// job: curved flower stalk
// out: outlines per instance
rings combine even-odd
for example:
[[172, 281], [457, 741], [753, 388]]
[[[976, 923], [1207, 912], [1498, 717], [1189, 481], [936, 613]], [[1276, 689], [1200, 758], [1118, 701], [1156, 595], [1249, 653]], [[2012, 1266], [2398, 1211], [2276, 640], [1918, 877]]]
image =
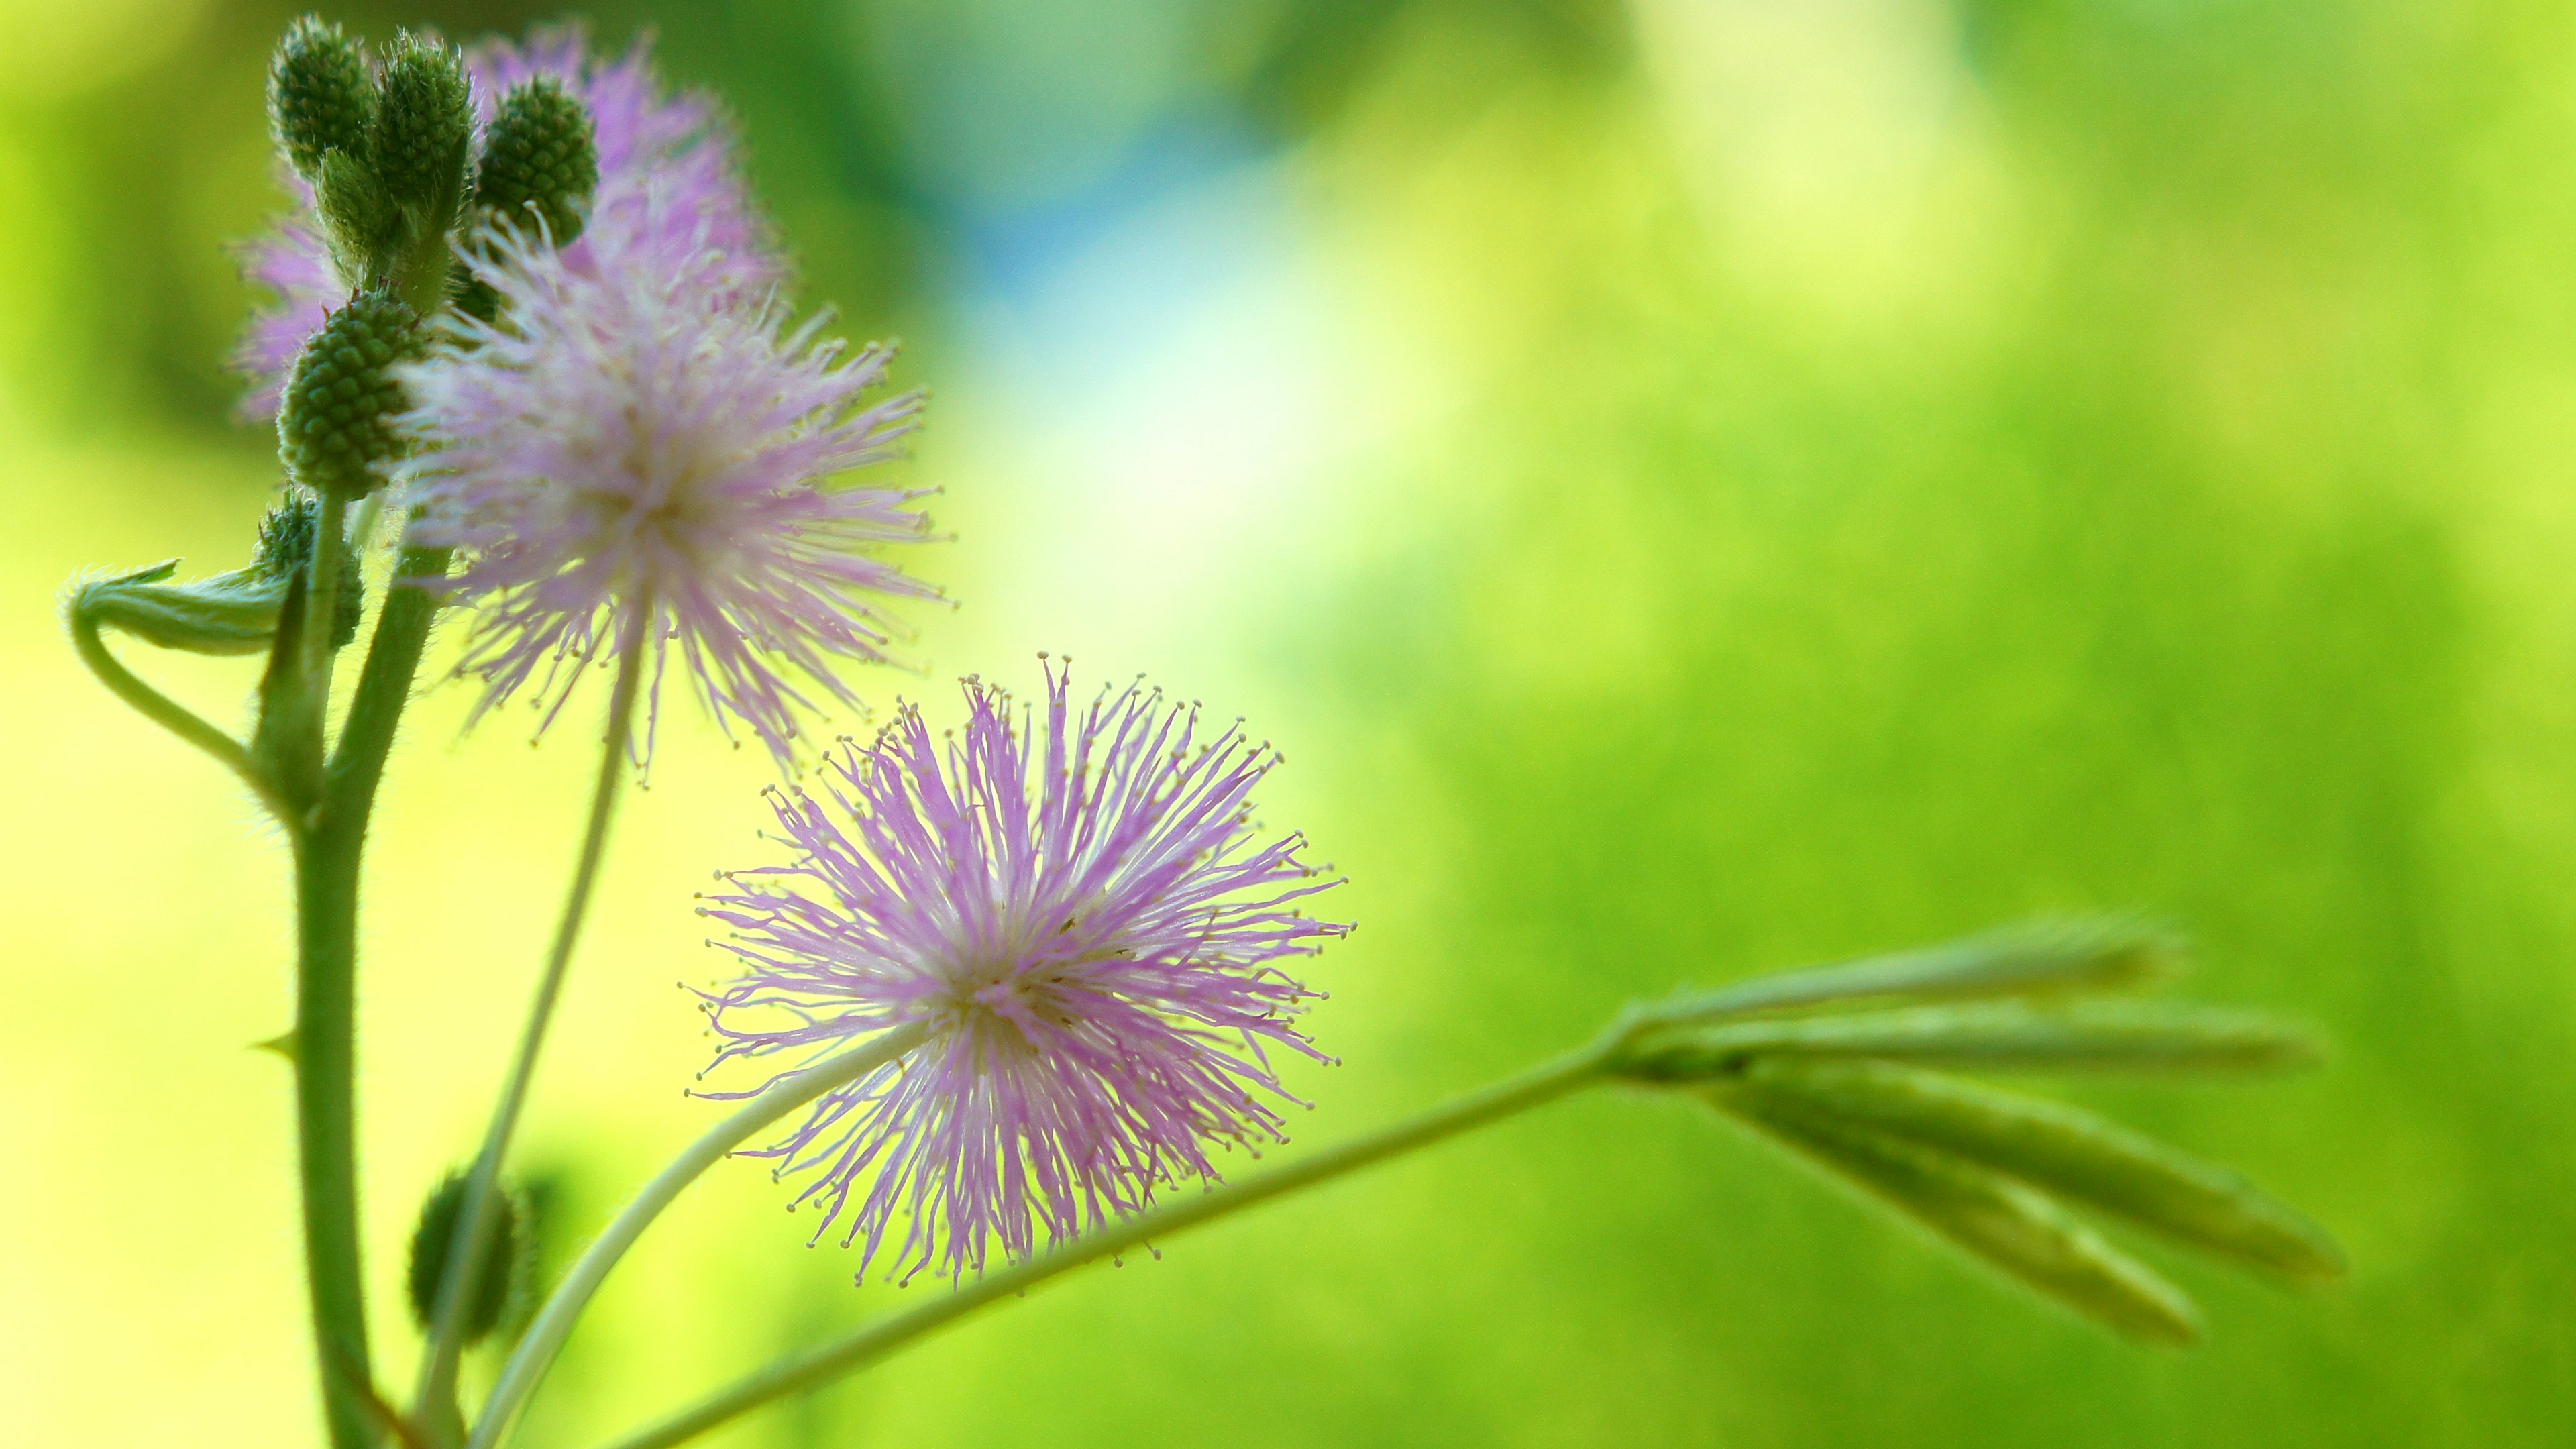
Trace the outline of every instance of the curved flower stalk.
[[843, 657], [882, 662], [896, 627], [878, 611], [886, 599], [936, 599], [939, 593], [877, 556], [883, 545], [927, 540], [922, 491], [871, 487], [839, 476], [891, 457], [918, 422], [919, 392], [862, 402], [884, 379], [890, 352], [818, 339], [813, 322], [790, 332], [777, 304], [741, 302], [730, 265], [715, 251], [675, 263], [660, 252], [658, 222], [625, 237], [591, 230], [573, 255], [506, 228], [487, 228], [470, 272], [502, 298], [499, 324], [451, 314], [444, 343], [405, 373], [421, 455], [408, 478], [414, 541], [461, 550], [465, 565], [437, 587], [479, 609], [460, 668], [486, 685], [476, 716], [526, 689], [553, 720], [588, 664], [602, 656], [647, 655], [653, 674], [637, 759], [646, 758], [671, 651], [718, 722], [746, 724], [784, 764], [793, 758], [797, 714], [815, 705], [788, 677], [800, 673], [841, 705], [860, 707], [833, 667]]
[[787, 1138], [753, 1153], [808, 1181], [797, 1199], [821, 1208], [818, 1239], [845, 1215], [865, 1273], [901, 1213], [909, 1218], [889, 1272], [980, 1273], [992, 1244], [1014, 1259], [1150, 1204], [1158, 1185], [1217, 1174], [1210, 1144], [1282, 1136], [1271, 1047], [1322, 1060], [1295, 1023], [1312, 994], [1276, 967], [1349, 929], [1309, 917], [1300, 903], [1338, 883], [1302, 863], [1298, 835], [1260, 841], [1249, 817], [1251, 793], [1277, 756], [1138, 685], [1073, 707], [1067, 670], [1050, 669], [1042, 723], [997, 688], [968, 680], [964, 729], [943, 748], [910, 706], [868, 749], [850, 748], [827, 769], [823, 796], [779, 793], [773, 803], [795, 863], [738, 873], [706, 909], [735, 932], [730, 948], [749, 971], [707, 1002], [724, 1060], [783, 1057], [799, 1065], [894, 1027], [925, 1024], [930, 1036], [910, 1057], [827, 1094]]
[[[586, 233], [564, 251], [586, 262], [594, 245], [622, 253], [646, 252], [673, 264], [715, 256], [736, 296], [751, 297], [783, 278], [785, 269], [766, 224], [739, 174], [730, 130], [710, 97], [666, 90], [652, 67], [649, 41], [641, 38], [615, 59], [593, 53], [586, 28], [576, 25], [539, 30], [520, 43], [494, 39], [466, 55], [478, 121], [488, 127], [502, 95], [530, 79], [551, 75], [585, 106], [594, 122], [599, 178]], [[281, 169], [293, 206], [269, 233], [241, 249], [245, 278], [272, 293], [273, 304], [255, 315], [231, 364], [252, 383], [239, 408], [247, 420], [264, 421], [274, 413], [286, 373], [329, 312], [349, 300], [356, 283], [340, 274], [323, 231], [311, 222], [315, 193], [302, 177]]]

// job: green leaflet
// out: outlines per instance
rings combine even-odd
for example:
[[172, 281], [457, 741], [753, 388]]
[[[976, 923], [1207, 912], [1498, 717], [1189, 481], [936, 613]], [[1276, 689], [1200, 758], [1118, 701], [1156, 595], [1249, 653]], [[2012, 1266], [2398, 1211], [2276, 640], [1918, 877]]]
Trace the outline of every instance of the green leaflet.
[[1672, 1022], [1703, 1021], [1862, 999], [1926, 1001], [2110, 991], [2133, 988], [2175, 973], [2182, 945], [2170, 934], [2130, 920], [2080, 920], [2040, 923], [2002, 929], [1942, 945], [1841, 964], [1782, 973], [1683, 996], [1653, 1009], [1655, 1019]]
[[77, 622], [90, 629], [113, 627], [162, 648], [211, 655], [242, 655], [268, 649], [290, 581], [251, 567], [187, 584], [168, 583], [178, 564], [173, 561], [83, 584], [75, 591], [70, 606]]
[[1861, 1012], [1820, 1017], [1645, 1028], [1610, 1054], [1605, 1070], [1633, 1080], [1669, 1083], [1734, 1078], [1759, 1057], [1872, 1058], [1939, 1066], [2009, 1071], [2087, 1071], [2152, 1074], [2266, 1071], [2311, 1065], [2319, 1049], [2307, 1033], [2263, 1014], [2149, 1002], [2097, 1001], [2046, 1008], [2016, 1001]]
[[2038, 1189], [2101, 1209], [2175, 1241], [2296, 1280], [2315, 1282], [2341, 1277], [2343, 1256], [2324, 1230], [2227, 1169], [2191, 1157], [2086, 1111], [1894, 1064], [1765, 1058], [1750, 1065], [1737, 1095], [1758, 1100], [1765, 1115], [1848, 1122], [1875, 1133], [1984, 1165]]
[[2190, 1346], [2201, 1334], [2197, 1310], [2180, 1290], [2123, 1254], [2029, 1188], [1974, 1163], [1821, 1117], [1775, 1111], [1773, 1102], [1759, 1095], [1720, 1091], [1707, 1094], [1712, 1102], [1783, 1145], [1908, 1215], [1935, 1233], [2087, 1318], [2137, 1340], [2172, 1347]]

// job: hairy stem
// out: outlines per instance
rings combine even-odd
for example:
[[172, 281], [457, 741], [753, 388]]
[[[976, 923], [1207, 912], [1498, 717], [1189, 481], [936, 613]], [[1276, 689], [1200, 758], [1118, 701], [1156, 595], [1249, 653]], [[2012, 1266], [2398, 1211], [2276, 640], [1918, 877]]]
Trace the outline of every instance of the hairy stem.
[[318, 737], [328, 713], [338, 614], [338, 593], [347, 553], [346, 532], [348, 498], [337, 490], [320, 491], [301, 639], [303, 675], [314, 699], [313, 712], [317, 743], [314, 759], [319, 760]]
[[753, 1135], [796, 1108], [900, 1058], [927, 1037], [928, 1025], [918, 1023], [887, 1032], [869, 1043], [776, 1082], [694, 1142], [644, 1186], [583, 1254], [542, 1308], [507, 1362], [469, 1442], [469, 1449], [491, 1449], [508, 1435], [516, 1414], [552, 1362], [577, 1319], [608, 1272], [649, 1225], [694, 1180]]
[[406, 547], [401, 552], [343, 728], [326, 770], [324, 788], [326, 812], [358, 818], [362, 825], [370, 810], [441, 599], [430, 585], [446, 576], [451, 552], [443, 548]]
[[455, 1382], [462, 1348], [457, 1331], [462, 1310], [492, 1248], [497, 1180], [508, 1153], [597, 879], [628, 763], [632, 727], [646, 662], [652, 606], [649, 595], [639, 602], [634, 616], [642, 621], [621, 649], [608, 710], [605, 741], [588, 819], [568, 893], [523, 1031], [471, 1174], [449, 1249], [419, 1373], [415, 1412], [453, 1425]]
[[815, 1388], [868, 1365], [998, 1300], [1012, 1297], [1070, 1270], [1335, 1178], [1550, 1101], [1598, 1080], [1607, 1045], [1597, 1044], [1368, 1136], [1131, 1217], [841, 1338], [762, 1369], [677, 1415], [616, 1442], [611, 1449], [662, 1449], [685, 1442], [776, 1399]]
[[303, 1203], [305, 1259], [330, 1440], [335, 1449], [361, 1449], [378, 1441], [376, 1425], [364, 1403], [372, 1372], [366, 1330], [357, 1204], [354, 1081], [355, 1031], [355, 944], [359, 854], [356, 836], [327, 827], [295, 831], [299, 957], [295, 1052], [300, 1183]]
[[[297, 870], [298, 1000], [295, 1046], [300, 1179], [307, 1274], [326, 1418], [333, 1449], [371, 1449], [379, 1438], [366, 1326], [358, 1219], [354, 1083], [357, 910], [362, 850], [378, 780], [418, 664], [437, 601], [419, 589], [397, 588], [387, 598], [339, 747], [327, 773], [320, 803], [305, 820], [288, 820]], [[403, 555], [406, 576], [433, 576], [445, 572], [446, 552], [415, 550]]]

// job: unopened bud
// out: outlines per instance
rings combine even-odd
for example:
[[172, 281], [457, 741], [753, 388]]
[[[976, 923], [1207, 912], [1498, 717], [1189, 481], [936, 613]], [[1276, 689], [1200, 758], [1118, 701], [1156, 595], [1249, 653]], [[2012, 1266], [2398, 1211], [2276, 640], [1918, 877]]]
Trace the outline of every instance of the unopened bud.
[[[526, 1294], [533, 1252], [532, 1214], [524, 1195], [497, 1183], [487, 1209], [488, 1245], [476, 1279], [458, 1305], [456, 1323], [459, 1340], [469, 1345], [487, 1336], [507, 1318]], [[426, 1330], [433, 1322], [471, 1179], [460, 1171], [445, 1178], [424, 1203], [411, 1242], [407, 1297], [416, 1322]]]
[[370, 492], [384, 481], [379, 465], [398, 451], [394, 422], [406, 403], [392, 368], [421, 351], [422, 337], [417, 315], [400, 300], [382, 293], [360, 293], [331, 315], [301, 353], [283, 392], [278, 417], [281, 454], [294, 480], [316, 491], [353, 496]]
[[579, 236], [598, 177], [593, 121], [586, 108], [551, 76], [541, 76], [508, 92], [488, 129], [477, 169], [475, 199], [477, 206], [523, 227], [538, 218], [555, 245], [562, 246]]
[[[319, 501], [309, 493], [299, 493], [270, 509], [260, 523], [252, 570], [281, 582], [308, 571], [317, 530]], [[364, 582], [354, 570], [343, 569], [335, 595], [332, 644], [335, 649], [347, 647], [354, 639], [363, 610]]]
[[291, 24], [272, 58], [269, 81], [269, 107], [272, 130], [280, 147], [299, 174], [318, 185], [323, 157], [334, 150], [353, 157], [364, 157], [377, 103], [376, 90], [362, 47], [336, 27], [308, 14]]
[[276, 577], [290, 577], [305, 570], [309, 565], [318, 512], [316, 501], [310, 496], [298, 494], [271, 508], [263, 517], [258, 529], [253, 567]]
[[[385, 66], [373, 153], [377, 176], [395, 202], [413, 206], [454, 201], [461, 193], [473, 121], [469, 83], [459, 53], [432, 38], [406, 33], [398, 38]], [[445, 218], [439, 218], [435, 228], [443, 232]]]

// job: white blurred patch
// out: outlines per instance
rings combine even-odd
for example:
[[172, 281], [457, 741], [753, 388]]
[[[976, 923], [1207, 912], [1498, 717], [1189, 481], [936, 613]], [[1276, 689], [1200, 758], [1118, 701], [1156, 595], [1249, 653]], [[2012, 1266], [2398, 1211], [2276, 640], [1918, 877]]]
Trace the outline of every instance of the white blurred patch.
[[1380, 443], [1393, 418], [1347, 338], [1344, 301], [1309, 260], [1278, 173], [1251, 163], [1143, 207], [1010, 297], [975, 297], [974, 418], [977, 486], [990, 496], [966, 512], [979, 560], [970, 608], [1024, 648], [1094, 649], [1111, 672], [1223, 655], [1255, 621], [1309, 607], [1349, 548], [1342, 470]]

